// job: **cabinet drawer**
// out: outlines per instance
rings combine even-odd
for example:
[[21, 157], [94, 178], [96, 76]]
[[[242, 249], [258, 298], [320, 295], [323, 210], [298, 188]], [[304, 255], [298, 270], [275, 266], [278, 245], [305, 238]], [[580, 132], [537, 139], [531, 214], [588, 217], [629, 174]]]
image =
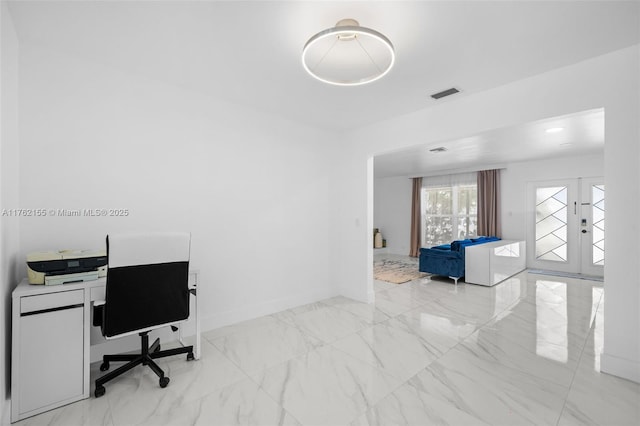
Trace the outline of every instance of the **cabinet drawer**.
[[84, 392], [84, 307], [77, 307], [46, 311], [36, 314], [21, 316], [20, 321], [20, 335], [18, 341], [17, 379], [19, 383], [12, 398], [18, 398], [16, 408], [21, 416], [36, 414], [44, 408], [53, 407], [81, 398]]
[[63, 307], [76, 305], [84, 303], [84, 290], [73, 290], [67, 291], [22, 297], [20, 301], [20, 313], [23, 314], [40, 311], [53, 309]]

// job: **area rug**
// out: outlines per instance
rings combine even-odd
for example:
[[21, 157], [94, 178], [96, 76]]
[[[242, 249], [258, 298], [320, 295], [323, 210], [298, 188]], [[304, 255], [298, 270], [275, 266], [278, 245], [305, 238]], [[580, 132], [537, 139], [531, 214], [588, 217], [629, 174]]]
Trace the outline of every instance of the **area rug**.
[[395, 259], [382, 259], [374, 261], [374, 278], [377, 280], [384, 281], [397, 284], [401, 284], [428, 275], [419, 271], [417, 261], [413, 262]]

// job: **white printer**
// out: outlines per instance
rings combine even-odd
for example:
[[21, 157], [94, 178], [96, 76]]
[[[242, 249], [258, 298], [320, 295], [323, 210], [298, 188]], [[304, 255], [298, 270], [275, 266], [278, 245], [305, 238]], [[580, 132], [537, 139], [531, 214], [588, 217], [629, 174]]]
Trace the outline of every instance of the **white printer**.
[[105, 250], [92, 251], [90, 250], [63, 250], [59, 251], [34, 252], [27, 255], [27, 271], [29, 283], [34, 284], [54, 285], [95, 280], [106, 275], [107, 267], [107, 256]]

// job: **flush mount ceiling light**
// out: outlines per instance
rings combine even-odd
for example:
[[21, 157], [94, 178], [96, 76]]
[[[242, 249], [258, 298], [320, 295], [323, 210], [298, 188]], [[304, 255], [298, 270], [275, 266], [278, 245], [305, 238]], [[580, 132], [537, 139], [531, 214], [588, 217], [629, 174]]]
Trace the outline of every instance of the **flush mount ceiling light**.
[[374, 30], [360, 26], [356, 20], [350, 19], [343, 19], [337, 23], [335, 27], [322, 31], [310, 38], [303, 48], [302, 57], [302, 62], [305, 69], [310, 75], [319, 80], [329, 84], [344, 86], [352, 86], [366, 84], [377, 80], [387, 74], [394, 64], [395, 58], [393, 45], [384, 35]]
[[552, 127], [554, 128], [549, 128], [545, 130], [548, 133], [556, 133], [561, 132], [565, 129], [561, 127]]

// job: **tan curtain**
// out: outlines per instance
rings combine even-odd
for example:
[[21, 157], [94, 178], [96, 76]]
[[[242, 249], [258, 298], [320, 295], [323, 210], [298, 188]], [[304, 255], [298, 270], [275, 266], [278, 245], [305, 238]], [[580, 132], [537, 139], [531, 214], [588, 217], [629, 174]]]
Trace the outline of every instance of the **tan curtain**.
[[500, 170], [486, 170], [477, 172], [478, 217], [478, 221], [477, 234], [481, 236], [500, 236], [501, 231], [500, 226], [499, 208], [500, 188]]
[[411, 229], [410, 252], [410, 257], [418, 257], [421, 243], [421, 199], [422, 177], [413, 178], [411, 218]]

